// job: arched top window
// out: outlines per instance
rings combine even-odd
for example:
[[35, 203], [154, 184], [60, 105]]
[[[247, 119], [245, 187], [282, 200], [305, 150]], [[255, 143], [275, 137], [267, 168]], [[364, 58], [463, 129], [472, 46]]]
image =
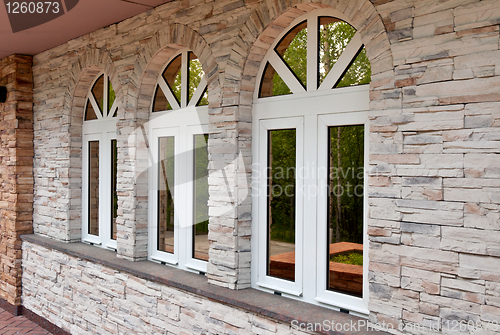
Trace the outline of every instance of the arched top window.
[[370, 83], [371, 70], [364, 46], [359, 35], [354, 27], [342, 19], [332, 16], [318, 16], [316, 12], [312, 12], [292, 23], [292, 28], [281, 34], [264, 58], [259, 74], [259, 86], [255, 94], [255, 98], [261, 98], [306, 92], [330, 90], [336, 88], [366, 84]]
[[365, 222], [367, 198], [365, 193], [367, 164], [369, 119], [369, 88], [365, 84], [370, 82], [371, 70], [360, 35], [343, 14], [333, 9], [323, 8], [309, 12], [290, 23], [289, 28], [279, 35], [266, 53], [258, 73], [252, 109], [252, 187], [255, 191], [252, 197], [252, 287], [266, 291], [280, 292], [299, 300], [315, 304], [348, 310], [358, 314], [368, 315], [368, 236]]
[[87, 95], [87, 99], [84, 116], [84, 121], [88, 121], [102, 119], [106, 119], [116, 117], [117, 108], [116, 95], [110, 80], [107, 74], [104, 73], [97, 77]]
[[161, 76], [158, 77], [155, 95], [152, 107], [152, 112], [157, 112], [171, 110], [175, 110], [186, 107], [192, 107], [208, 105], [207, 82], [201, 63], [195, 54], [187, 49], [183, 49], [178, 52], [165, 67]]
[[208, 169], [209, 164], [208, 155], [208, 100], [206, 76], [196, 55], [188, 49], [182, 49], [173, 54], [158, 77], [152, 104], [149, 126], [150, 160], [152, 167], [149, 174], [149, 214], [148, 249], [149, 259], [179, 268], [203, 273], [207, 272], [209, 243], [208, 236], [208, 202], [209, 198]]
[[118, 147], [116, 134], [117, 110], [117, 102], [115, 92], [107, 74], [103, 73], [97, 75], [88, 92], [85, 106], [84, 121], [82, 127], [82, 241], [113, 250], [117, 250], [117, 230], [118, 200], [117, 185]]

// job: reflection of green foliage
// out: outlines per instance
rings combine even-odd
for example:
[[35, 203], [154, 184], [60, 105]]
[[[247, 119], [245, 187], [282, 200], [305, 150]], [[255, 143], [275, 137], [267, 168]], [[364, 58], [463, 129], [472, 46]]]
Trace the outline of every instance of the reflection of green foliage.
[[[355, 28], [344, 22], [335, 22], [321, 27], [320, 32], [320, 55], [323, 72], [320, 69], [320, 81], [322, 81], [339, 58], [349, 42], [351, 41], [356, 32]], [[369, 61], [366, 54], [366, 50], [363, 48], [341, 80], [337, 83], [336, 87], [343, 87], [366, 84], [370, 83], [371, 73], [371, 69]]]
[[165, 206], [165, 224], [168, 231], [174, 231], [174, 192], [175, 160], [175, 142], [174, 137], [164, 137], [159, 139], [160, 143], [160, 150], [163, 151], [163, 158], [160, 162], [159, 169], [159, 176], [164, 180], [160, 180], [160, 185], [164, 185], [165, 189], [160, 189], [159, 192], [160, 197], [159, 197]]
[[291, 243], [295, 243], [295, 177], [296, 155], [296, 133], [295, 129], [287, 129], [283, 130], [274, 130], [270, 132], [271, 151], [270, 156], [272, 160], [272, 166], [270, 178], [270, 186], [271, 194], [270, 209], [272, 223], [271, 226], [271, 239]]
[[181, 79], [182, 77], [181, 72], [183, 71], [179, 70], [178, 75], [177, 73], [176, 77], [174, 81], [174, 85], [171, 88], [174, 95], [177, 99], [177, 100], [180, 105], [181, 99]]
[[[189, 69], [189, 83], [188, 102], [192, 98], [196, 89], [200, 83], [202, 78], [203, 78], [204, 74], [201, 64], [198, 59], [190, 60]], [[182, 71], [180, 70], [177, 75], [175, 79], [174, 84], [171, 88], [179, 103], [181, 102], [181, 93], [181, 85]], [[199, 106], [208, 105], [208, 95], [205, 93], [202, 97], [198, 105]]]
[[[307, 84], [307, 28], [298, 32], [282, 56], [284, 60], [289, 66], [305, 87]], [[281, 95], [290, 94], [291, 91], [279, 75], [276, 72], [273, 78], [273, 95]]]
[[355, 252], [351, 252], [346, 254], [341, 254], [335, 255], [330, 257], [330, 261], [333, 262], [347, 264], [357, 265], [362, 266], [363, 264], [363, 256], [361, 253]]
[[194, 205], [195, 221], [195, 230], [196, 234], [208, 234], [208, 202], [209, 198], [208, 183], [208, 151], [207, 147], [208, 135], [194, 135], [194, 142], [195, 147], [194, 152], [194, 189], [195, 201]]
[[[354, 28], [348, 24], [342, 21], [321, 25], [319, 32], [319, 48], [320, 52], [319, 83], [322, 83], [329, 72], [333, 67], [348, 44], [352, 39], [356, 32]], [[307, 29], [302, 29], [294, 38], [285, 52], [283, 58], [288, 65], [303, 84], [305, 87], [307, 82]], [[336, 87], [342, 87], [366, 84], [370, 83], [371, 73], [371, 68], [364, 47], [339, 82], [337, 83]], [[276, 72], [273, 78], [273, 96], [283, 95], [292, 93], [289, 88]]]
[[[189, 70], [189, 101], [194, 94], [204, 75], [204, 70], [203, 72], [202, 66], [199, 60], [195, 58], [195, 60], [190, 61]], [[208, 105], [208, 97], [206, 93], [205, 93], [198, 104], [198, 106]]]
[[[330, 200], [335, 204], [330, 209], [330, 227], [334, 230], [332, 242], [335, 242], [336, 221], [337, 211], [337, 200], [340, 200], [341, 205], [340, 220], [340, 241], [345, 241], [359, 243], [363, 243], [363, 213], [364, 149], [364, 126], [358, 126], [330, 127], [330, 189], [333, 193]], [[341, 135], [338, 139], [339, 127], [341, 131]], [[341, 161], [341, 166], [338, 165], [339, 157]]]
[[116, 95], [112, 85], [110, 81], [109, 80], [108, 89], [108, 112], [111, 112], [111, 108], [116, 98]]

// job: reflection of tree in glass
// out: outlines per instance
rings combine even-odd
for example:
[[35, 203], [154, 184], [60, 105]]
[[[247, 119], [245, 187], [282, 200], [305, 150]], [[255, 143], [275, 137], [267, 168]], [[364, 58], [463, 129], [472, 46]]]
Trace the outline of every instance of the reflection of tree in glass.
[[269, 178], [270, 194], [269, 198], [270, 202], [270, 212], [269, 219], [271, 240], [295, 243], [295, 178], [296, 156], [296, 129], [272, 130], [269, 137], [270, 145], [269, 162], [271, 169]]
[[[338, 60], [345, 49], [356, 33], [356, 29], [351, 26], [347, 23], [340, 21], [334, 21], [336, 22], [326, 23], [320, 26], [320, 84]], [[342, 87], [366, 84], [370, 83], [371, 70], [370, 64], [366, 55], [366, 50], [363, 48], [359, 53], [340, 81], [335, 87]]]
[[209, 221], [208, 210], [208, 203], [209, 197], [208, 186], [208, 149], [207, 145], [208, 139], [208, 135], [204, 134], [202, 135], [194, 135], [194, 164], [195, 162], [194, 171], [194, 183], [195, 201], [194, 206], [195, 220], [194, 224], [196, 225], [195, 230], [195, 235], [208, 233], [208, 225]]
[[[282, 54], [284, 60], [303, 85], [306, 87], [307, 79], [307, 27], [299, 30], [286, 49]], [[273, 96], [291, 94], [290, 90], [278, 73], [275, 73], [273, 79]], [[295, 33], [292, 30], [289, 34]]]
[[[356, 29], [347, 23], [331, 17], [320, 17], [319, 40], [319, 83], [320, 85], [338, 60], [345, 49], [356, 33]], [[284, 52], [280, 53], [284, 60], [304, 86], [306, 86], [307, 80], [307, 28], [301, 24], [302, 29], [298, 31]], [[367, 57], [365, 48], [363, 47], [335, 87], [343, 87], [367, 84], [370, 82], [371, 74], [371, 69], [369, 61]], [[273, 77], [273, 96], [291, 94], [290, 89], [276, 72]], [[289, 34], [294, 33], [293, 29]]]
[[[202, 79], [205, 74], [202, 68], [201, 62], [197, 59], [190, 60], [189, 69], [189, 101], [190, 101]], [[202, 97], [196, 106], [201, 106], [208, 105], [208, 97], [206, 91], [205, 91]]]
[[364, 126], [352, 126], [330, 127], [330, 163], [329, 188], [330, 192], [329, 197], [329, 226], [332, 231], [331, 243], [340, 242], [348, 242], [363, 243], [363, 205], [364, 155]]
[[[184, 93], [188, 95], [188, 101], [190, 101], [193, 96], [205, 73], [202, 68], [201, 64], [198, 59], [194, 59], [189, 62], [189, 85], [188, 92]], [[176, 76], [171, 88], [179, 103], [181, 100], [181, 84], [182, 72], [180, 69]], [[208, 97], [206, 91], [197, 105], [198, 106], [208, 105]]]

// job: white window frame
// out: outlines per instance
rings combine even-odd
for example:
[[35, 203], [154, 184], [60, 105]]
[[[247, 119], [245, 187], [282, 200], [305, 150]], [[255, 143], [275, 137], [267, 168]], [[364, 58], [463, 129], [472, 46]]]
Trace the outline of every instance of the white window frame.
[[[278, 36], [262, 62], [258, 74], [253, 106], [252, 152], [254, 167], [252, 173], [253, 195], [252, 220], [252, 248], [251, 277], [252, 287], [269, 292], [278, 292], [287, 297], [338, 310], [347, 308], [353, 315], [368, 316], [368, 238], [366, 233], [367, 221], [367, 174], [364, 179], [364, 199], [363, 298], [326, 290], [326, 267], [327, 247], [325, 236], [327, 229], [327, 194], [311, 195], [308, 190], [326, 190], [328, 158], [328, 126], [365, 125], [364, 167], [367, 172], [369, 124], [368, 120], [369, 100], [369, 85], [330, 89], [344, 71], [334, 66], [320, 87], [316, 89], [317, 75], [317, 61], [309, 62], [318, 59], [317, 48], [313, 47], [318, 39], [308, 29], [308, 60], [307, 91], [298, 83], [296, 78], [278, 57], [272, 52], [276, 45], [289, 30], [305, 20], [317, 26], [319, 16], [334, 16], [351, 24], [345, 15], [335, 10], [321, 9], [306, 14], [294, 20], [286, 30]], [[297, 172], [303, 165], [305, 171], [312, 172], [297, 178], [297, 196], [302, 195], [302, 203], [297, 199], [296, 218], [296, 263], [294, 283], [267, 275], [267, 172], [267, 130], [272, 129], [283, 129], [292, 128], [286, 123], [298, 118], [303, 120], [303, 132], [300, 136], [297, 127]], [[292, 91], [290, 95], [259, 98], [260, 82], [268, 60]], [[349, 64], [345, 57], [353, 57], [362, 45], [358, 32], [348, 45], [337, 64], [344, 66]], [[305, 224], [306, 218], [315, 220], [315, 224]], [[299, 182], [304, 191], [300, 193]]]
[[[150, 152], [149, 159], [150, 167], [148, 179], [149, 184], [148, 247], [148, 258], [153, 261], [198, 273], [206, 273], [208, 262], [194, 258], [192, 251], [193, 243], [194, 196], [193, 191], [193, 183], [194, 163], [193, 159], [194, 135], [209, 134], [208, 106], [194, 106], [201, 97], [207, 84], [206, 76], [203, 77], [190, 101], [187, 101], [187, 95], [183, 90], [187, 85], [187, 53], [192, 50], [182, 49], [172, 56], [162, 70], [157, 82], [168, 100], [173, 110], [157, 112], [151, 112], [149, 124], [149, 138]], [[160, 137], [172, 136], [175, 138], [174, 205], [174, 254], [157, 250], [158, 226], [158, 141]], [[175, 99], [162, 74], [171, 61], [180, 54], [182, 54], [181, 76], [181, 98], [180, 105], [175, 103]]]
[[[103, 104], [104, 108], [103, 115], [99, 114], [100, 109], [92, 93], [92, 89], [99, 78], [104, 74], [104, 92], [108, 92], [109, 77], [104, 73], [100, 72], [93, 81], [88, 93], [87, 98], [96, 112], [97, 119], [93, 120], [83, 121], [82, 130], [82, 241], [113, 250], [117, 250], [117, 241], [112, 239], [111, 232], [111, 221], [112, 207], [111, 202], [112, 194], [111, 183], [112, 177], [111, 173], [112, 163], [111, 141], [117, 139], [116, 132], [116, 127], [117, 117], [112, 117], [117, 107], [117, 102], [116, 100], [108, 111], [108, 94], [104, 94], [104, 100]], [[88, 193], [89, 156], [88, 147], [90, 141], [99, 141], [99, 147], [99, 236], [89, 234], [88, 229], [89, 194]]]
[[[295, 203], [296, 207], [295, 216], [295, 273], [296, 277], [294, 282], [267, 275], [268, 262], [267, 257], [267, 253], [263, 252], [259, 253], [258, 262], [258, 286], [285, 293], [292, 295], [298, 296], [302, 295], [302, 269], [303, 255], [302, 238], [304, 217], [303, 214], [303, 197], [299, 196], [303, 187], [303, 180], [297, 177], [295, 187], [297, 194]], [[260, 147], [258, 152], [260, 165], [259, 166], [259, 186], [258, 190], [267, 194], [268, 148], [268, 132], [277, 129], [296, 129], [296, 171], [301, 171], [304, 167], [304, 146], [303, 117], [290, 117], [288, 118], [260, 119], [258, 139], [255, 143]], [[259, 208], [258, 221], [267, 223], [267, 216], [268, 196], [259, 196], [255, 205]], [[268, 229], [260, 229], [258, 233], [258, 241], [264, 241], [264, 251], [267, 247]], [[262, 248], [262, 243], [259, 243], [259, 248]]]

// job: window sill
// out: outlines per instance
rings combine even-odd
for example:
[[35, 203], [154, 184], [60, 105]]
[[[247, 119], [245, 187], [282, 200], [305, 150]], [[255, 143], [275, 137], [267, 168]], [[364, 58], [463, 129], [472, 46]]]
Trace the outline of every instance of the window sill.
[[[143, 261], [133, 262], [116, 257], [115, 252], [95, 247], [82, 243], [69, 243], [61, 242], [42, 236], [32, 234], [20, 236], [22, 240], [65, 253], [72, 256], [109, 267], [113, 269], [131, 274], [146, 280], [163, 284], [195, 294], [223, 304], [229, 305], [285, 322], [290, 323], [295, 320], [294, 324], [310, 324], [321, 323], [325, 321], [358, 326], [358, 320], [367, 323], [366, 319], [320, 307], [252, 289], [233, 290], [216, 286], [208, 283], [205, 276], [177, 269], [149, 261]], [[359, 327], [340, 332], [322, 329], [319, 333], [326, 334], [386, 334], [371, 329], [365, 326], [361, 331]]]

